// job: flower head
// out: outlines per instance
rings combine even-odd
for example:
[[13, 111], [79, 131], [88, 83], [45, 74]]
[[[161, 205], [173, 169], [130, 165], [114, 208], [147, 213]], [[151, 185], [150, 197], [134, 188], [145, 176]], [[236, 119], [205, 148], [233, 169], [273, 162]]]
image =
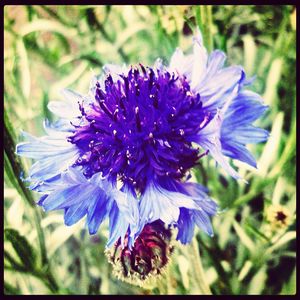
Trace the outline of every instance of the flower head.
[[286, 229], [290, 224], [292, 220], [292, 217], [290, 211], [285, 207], [278, 204], [274, 205], [271, 205], [267, 208], [266, 213], [266, 219], [274, 230], [279, 229]]
[[166, 226], [175, 226], [178, 230], [177, 239], [184, 243], [190, 243], [196, 225], [209, 235], [213, 235], [210, 217], [216, 214], [217, 204], [206, 195], [207, 190], [199, 184], [188, 181], [190, 171], [199, 161], [203, 155], [210, 154], [233, 178], [240, 179], [239, 175], [230, 165], [225, 157], [230, 157], [255, 166], [255, 159], [245, 147], [246, 143], [257, 143], [266, 140], [268, 136], [267, 131], [251, 125], [266, 109], [259, 94], [243, 89], [248, 84], [242, 66], [223, 67], [226, 54], [217, 50], [208, 55], [200, 35], [194, 38], [193, 53], [186, 56], [177, 48], [168, 67], [158, 59], [154, 65], [147, 67], [141, 64], [132, 67], [109, 65], [104, 66], [104, 74], [92, 80], [89, 94], [85, 96], [69, 90], [64, 90], [65, 102], [50, 102], [48, 108], [61, 119], [51, 125], [45, 122], [46, 136], [39, 138], [26, 134], [29, 141], [17, 145], [17, 154], [38, 160], [32, 166], [27, 180], [31, 182], [31, 189], [43, 194], [38, 204], [46, 210], [64, 209], [65, 225], [72, 225], [86, 215], [89, 234], [95, 234], [103, 220], [108, 217], [110, 234], [107, 246], [111, 247], [116, 242], [125, 249], [135, 251], [139, 244], [138, 239], [152, 223], [160, 221]]

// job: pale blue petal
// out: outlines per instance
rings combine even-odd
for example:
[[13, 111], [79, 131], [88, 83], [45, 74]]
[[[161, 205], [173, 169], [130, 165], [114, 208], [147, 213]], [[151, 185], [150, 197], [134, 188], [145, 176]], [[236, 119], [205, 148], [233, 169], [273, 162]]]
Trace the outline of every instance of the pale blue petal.
[[195, 90], [193, 89], [199, 85], [199, 84], [203, 79], [206, 74], [207, 62], [208, 57], [206, 48], [204, 47], [202, 43], [202, 39], [196, 39], [194, 40], [193, 51], [194, 58], [193, 62], [192, 75], [190, 84], [192, 89]]
[[30, 178], [33, 180], [45, 181], [61, 173], [74, 163], [78, 157], [78, 151], [75, 147], [72, 151], [62, 152], [55, 156], [50, 156], [46, 158], [40, 160], [33, 164], [30, 169], [29, 174]]
[[255, 127], [251, 125], [247, 125], [249, 126], [243, 126], [234, 130], [233, 136], [232, 139], [237, 141], [242, 144], [259, 143], [267, 140], [269, 136], [269, 132], [263, 129]]
[[43, 202], [43, 207], [45, 211], [53, 210], [66, 207], [75, 204], [77, 199], [78, 199], [78, 192], [80, 191], [80, 187], [78, 186], [72, 186], [63, 189], [57, 190], [51, 193]]
[[126, 74], [124, 73], [128, 72], [128, 68], [125, 63], [122, 66], [114, 64], [105, 64], [103, 67], [104, 72], [111, 75], [114, 82], [115, 81], [119, 80], [122, 78], [118, 75]]
[[87, 181], [86, 177], [84, 176], [80, 167], [75, 168], [73, 167], [69, 167], [66, 171], [61, 174], [61, 177], [64, 185], [76, 185], [86, 183]]
[[63, 119], [61, 119], [55, 122], [51, 123], [50, 122], [49, 120], [45, 119], [43, 123], [43, 126], [46, 133], [53, 138], [58, 138], [66, 140], [70, 136], [74, 133], [75, 129], [70, 123], [70, 121], [67, 121]]
[[204, 82], [201, 82], [201, 85], [193, 89], [201, 95], [201, 100], [203, 103], [203, 107], [211, 111], [217, 108], [221, 108], [224, 104], [229, 102], [236, 97], [238, 92], [240, 83], [244, 77], [244, 72], [242, 68], [237, 66], [230, 66], [232, 67], [225, 68], [216, 73], [213, 77]]
[[87, 212], [87, 208], [88, 204], [87, 202], [83, 202], [83, 203], [76, 204], [69, 207], [65, 209], [64, 218], [65, 225], [70, 226], [76, 223], [85, 216]]
[[201, 229], [206, 233], [212, 237], [214, 235], [210, 220], [209, 216], [203, 211], [193, 211], [194, 220], [197, 226]]
[[193, 199], [181, 193], [169, 191], [165, 189], [158, 185], [149, 184], [146, 190], [142, 196], [140, 202], [140, 215], [141, 223], [144, 224], [152, 222], [159, 219], [163, 221], [166, 224], [171, 224], [177, 222], [179, 214], [179, 208], [182, 207], [197, 209], [199, 209]]
[[205, 150], [208, 150], [210, 155], [225, 169], [227, 173], [236, 179], [242, 178], [239, 175], [229, 164], [222, 153], [222, 149], [220, 139], [220, 127], [222, 123], [222, 116], [219, 111], [215, 116], [209, 123], [209, 124], [200, 131], [195, 141], [197, 143]]
[[226, 140], [222, 141], [222, 153], [225, 155], [234, 159], [237, 159], [246, 163], [256, 168], [257, 167], [255, 158], [253, 156], [244, 145], [238, 143], [230, 140]]
[[221, 137], [222, 151], [224, 155], [240, 160], [254, 167], [256, 167], [255, 159], [246, 148], [245, 145], [251, 143], [257, 143], [262, 142], [268, 139], [269, 134], [266, 130], [252, 126], [251, 123], [254, 121], [264, 113], [268, 107], [263, 105], [262, 98], [254, 92], [245, 90], [239, 93], [237, 97], [232, 102], [225, 113], [225, 115], [221, 131]]
[[71, 119], [79, 117], [81, 114], [80, 109], [79, 111], [79, 106], [77, 102], [72, 103], [64, 101], [52, 101], [48, 103], [48, 106], [47, 106], [50, 111], [59, 117], [69, 119]]
[[213, 216], [217, 213], [218, 207], [217, 203], [212, 200], [209, 198], [204, 198], [200, 201], [196, 199], [195, 200], [195, 201], [199, 207], [201, 207], [203, 211], [205, 211], [209, 216]]
[[102, 191], [97, 194], [97, 198], [95, 202], [91, 205], [88, 208], [87, 217], [87, 221], [89, 232], [91, 235], [96, 233], [98, 231], [99, 227], [103, 221], [108, 215], [111, 208], [112, 202], [113, 201], [106, 196], [104, 191]]
[[225, 53], [219, 50], [215, 50], [209, 55], [208, 62], [207, 71], [205, 79], [206, 80], [210, 78], [215, 75], [218, 70], [222, 69], [223, 66], [226, 59], [226, 57]]
[[75, 146], [63, 140], [60, 141], [62, 142], [55, 142], [48, 140], [35, 139], [37, 140], [30, 142], [19, 143], [16, 147], [16, 153], [20, 156], [28, 157], [29, 158], [40, 159], [53, 156], [56, 156], [65, 152], [74, 151], [75, 147]]
[[124, 216], [127, 221], [132, 224], [136, 224], [138, 220], [139, 216], [138, 215], [138, 210], [137, 199], [134, 199], [134, 198], [131, 194], [127, 192], [127, 193], [114, 189], [114, 190], [115, 191], [111, 192], [111, 195], [116, 202], [118, 207], [120, 211]]
[[239, 92], [238, 96], [233, 100], [225, 114], [224, 119], [224, 130], [231, 131], [238, 126], [249, 124], [251, 123], [261, 116], [269, 107], [262, 104], [262, 98], [257, 94], [253, 92], [245, 90], [245, 91]]
[[114, 203], [110, 212], [109, 218], [109, 228], [110, 234], [109, 239], [107, 243], [108, 248], [112, 246], [120, 237], [121, 239], [121, 245], [124, 245], [124, 238], [126, 233], [128, 229], [129, 224], [121, 213], [116, 204], [117, 203]]
[[177, 240], [179, 240], [182, 244], [186, 244], [191, 242], [194, 234], [195, 221], [194, 223], [193, 217], [189, 209], [181, 208], [180, 211], [180, 215], [178, 221], [177, 228], [178, 226], [178, 233], [176, 239]]
[[32, 181], [32, 184], [28, 187], [32, 190], [42, 193], [49, 193], [53, 191], [62, 187], [61, 173], [45, 181]]
[[185, 56], [182, 51], [181, 49], [177, 48], [171, 58], [169, 68], [171, 72], [179, 73], [180, 75], [184, 75], [189, 79], [191, 79], [194, 60], [194, 55], [190, 54]]

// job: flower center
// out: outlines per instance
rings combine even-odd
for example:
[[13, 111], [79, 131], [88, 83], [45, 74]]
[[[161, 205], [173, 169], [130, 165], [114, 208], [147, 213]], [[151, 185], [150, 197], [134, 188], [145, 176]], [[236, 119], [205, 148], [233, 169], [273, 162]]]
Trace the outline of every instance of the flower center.
[[77, 145], [82, 154], [75, 164], [83, 166], [85, 176], [90, 177], [97, 172], [101, 172], [112, 180], [120, 179], [124, 183], [130, 185], [141, 192], [150, 178], [168, 176], [179, 179], [183, 177], [189, 169], [195, 165], [199, 157], [198, 150], [192, 147], [191, 136], [195, 134], [205, 119], [199, 94], [193, 94], [185, 77], [163, 70], [150, 69], [140, 65], [140, 68], [130, 68], [127, 74], [121, 74], [115, 81], [109, 73], [102, 87], [98, 81], [95, 91], [95, 99], [86, 112], [81, 106], [81, 111], [84, 125], [78, 126], [69, 141]]
[[285, 213], [281, 211], [277, 211], [276, 220], [281, 222], [284, 223], [285, 223], [285, 221], [287, 217]]

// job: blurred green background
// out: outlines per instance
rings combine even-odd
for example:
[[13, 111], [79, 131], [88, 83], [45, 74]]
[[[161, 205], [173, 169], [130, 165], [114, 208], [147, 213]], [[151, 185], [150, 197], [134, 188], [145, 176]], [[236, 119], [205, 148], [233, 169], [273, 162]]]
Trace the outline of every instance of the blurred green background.
[[38, 136], [43, 135], [42, 122], [45, 118], [54, 119], [47, 109], [48, 100], [62, 100], [59, 91], [67, 87], [86, 94], [92, 74], [99, 74], [104, 63], [152, 65], [158, 56], [167, 64], [176, 47], [180, 46], [185, 51], [191, 51], [193, 33], [198, 26], [202, 30], [205, 44], [209, 50], [219, 48], [228, 54], [227, 64], [239, 64], [244, 66], [248, 77], [257, 76], [251, 90], [261, 94], [270, 109], [256, 124], [271, 131], [271, 136], [267, 142], [249, 147], [259, 162], [257, 170], [240, 163], [233, 163], [250, 184], [238, 183], [218, 168], [212, 160], [203, 157], [200, 167], [194, 170], [195, 178], [210, 189], [210, 194], [219, 204], [222, 210], [213, 220], [215, 236], [211, 238], [196, 230], [197, 249], [201, 255], [206, 280], [214, 294], [294, 294], [296, 290], [296, 243], [295, 218], [296, 196], [295, 184], [296, 122], [296, 8], [292, 6], [121, 6], [4, 6], [4, 80], [5, 161], [4, 242], [4, 290], [7, 294], [199, 294], [199, 283], [194, 273], [194, 258], [189, 247], [177, 246], [168, 270], [159, 284], [142, 288], [119, 281], [112, 274], [111, 267], [103, 253], [108, 233], [107, 224], [102, 225], [97, 236], [89, 236], [83, 221], [71, 227], [64, 226], [62, 212], [43, 213], [34, 203], [39, 197], [27, 190], [19, 175], [25, 177], [32, 161], [15, 158], [15, 144], [21, 141], [21, 129]]

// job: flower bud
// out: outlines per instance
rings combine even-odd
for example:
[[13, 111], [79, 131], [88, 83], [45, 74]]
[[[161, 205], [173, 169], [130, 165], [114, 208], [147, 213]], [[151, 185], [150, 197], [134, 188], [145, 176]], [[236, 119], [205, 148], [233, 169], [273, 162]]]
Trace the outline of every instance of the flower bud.
[[134, 245], [131, 249], [128, 245], [128, 240], [126, 235], [123, 249], [119, 239], [112, 248], [106, 251], [109, 261], [113, 266], [113, 271], [118, 278], [134, 284], [143, 285], [150, 277], [161, 274], [168, 262], [173, 249], [171, 245], [171, 229], [167, 229], [161, 221], [156, 221], [152, 223], [145, 225], [142, 231], [135, 241]]

